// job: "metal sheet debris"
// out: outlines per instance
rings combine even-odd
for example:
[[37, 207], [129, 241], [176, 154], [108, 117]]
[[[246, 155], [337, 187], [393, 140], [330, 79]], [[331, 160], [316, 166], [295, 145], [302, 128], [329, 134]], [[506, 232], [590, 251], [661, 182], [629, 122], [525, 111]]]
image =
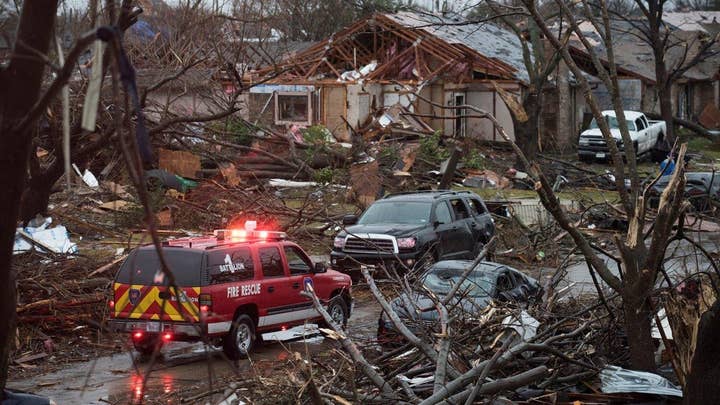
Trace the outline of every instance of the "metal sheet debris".
[[623, 369], [623, 368], [615, 366], [608, 366], [600, 372], [601, 386], [602, 393], [626, 393], [630, 392], [681, 397], [683, 396], [682, 390], [675, 386], [669, 381], [663, 377], [653, 373]]

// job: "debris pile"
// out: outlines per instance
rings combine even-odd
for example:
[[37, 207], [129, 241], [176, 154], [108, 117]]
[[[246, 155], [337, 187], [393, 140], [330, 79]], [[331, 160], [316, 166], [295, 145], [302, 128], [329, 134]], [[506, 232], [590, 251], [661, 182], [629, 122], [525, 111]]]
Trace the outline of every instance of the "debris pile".
[[89, 359], [97, 355], [116, 351], [120, 347], [110, 342], [100, 342], [98, 338], [103, 329], [102, 322], [108, 315], [108, 293], [114, 273], [112, 268], [117, 262], [109, 264], [105, 261], [78, 256], [62, 256], [37, 253], [27, 253], [14, 257], [13, 268], [18, 274], [18, 289], [16, 346], [12, 362], [22, 370], [32, 370], [50, 359], [50, 363]]

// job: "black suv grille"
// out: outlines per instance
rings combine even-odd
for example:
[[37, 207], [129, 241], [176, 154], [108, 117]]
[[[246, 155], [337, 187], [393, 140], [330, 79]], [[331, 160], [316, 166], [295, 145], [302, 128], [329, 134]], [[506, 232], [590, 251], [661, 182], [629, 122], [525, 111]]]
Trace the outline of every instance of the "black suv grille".
[[394, 253], [394, 248], [393, 241], [389, 239], [362, 239], [353, 237], [349, 237], [346, 241], [344, 251], [368, 252], [379, 253]]

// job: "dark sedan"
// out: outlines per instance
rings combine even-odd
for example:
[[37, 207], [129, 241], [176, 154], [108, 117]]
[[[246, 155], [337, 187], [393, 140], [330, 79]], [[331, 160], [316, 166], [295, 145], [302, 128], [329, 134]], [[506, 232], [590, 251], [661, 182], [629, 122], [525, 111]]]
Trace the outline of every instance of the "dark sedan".
[[[686, 174], [685, 196], [698, 211], [706, 211], [712, 208], [712, 206], [720, 204], [720, 172], [690, 172]], [[657, 207], [660, 196], [669, 183], [672, 176], [668, 175], [660, 178], [653, 186], [650, 191], [650, 206]]]
[[[480, 262], [463, 281], [448, 308], [454, 311], [461, 311], [465, 314], [477, 314], [493, 300], [525, 302], [541, 295], [542, 289], [536, 280], [509, 266], [492, 262]], [[437, 323], [438, 313], [433, 301], [425, 294], [418, 292], [410, 296], [403, 293], [391, 302], [391, 307], [411, 330], [420, 331], [420, 324], [432, 327]], [[460, 280], [464, 271], [474, 262], [469, 260], [447, 260], [438, 262], [428, 269], [421, 278], [422, 284], [439, 298], [443, 299]], [[381, 343], [397, 340], [398, 336], [394, 325], [384, 311], [380, 315], [378, 327], [378, 338]]]

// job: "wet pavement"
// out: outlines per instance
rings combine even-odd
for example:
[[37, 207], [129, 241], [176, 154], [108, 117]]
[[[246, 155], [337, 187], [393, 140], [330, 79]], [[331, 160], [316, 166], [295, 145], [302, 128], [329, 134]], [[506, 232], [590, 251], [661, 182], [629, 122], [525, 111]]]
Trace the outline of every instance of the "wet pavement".
[[[666, 258], [664, 264], [665, 271], [673, 282], [681, 280], [689, 275], [700, 271], [714, 273], [709, 259], [697, 251], [694, 246], [686, 241], [675, 241], [670, 244], [666, 252]], [[567, 294], [571, 296], [590, 295], [596, 295], [597, 291], [585, 261], [578, 255], [567, 269], [567, 274], [559, 285], [560, 288], [568, 287]], [[693, 240], [698, 241], [701, 246], [709, 252], [714, 253], [720, 252], [720, 233], [694, 233], [689, 235]], [[612, 273], [618, 277], [619, 273], [617, 264], [612, 259], [606, 259], [605, 261]], [[550, 277], [556, 269], [544, 269], [543, 275]], [[598, 276], [598, 281], [604, 291], [610, 289]], [[661, 275], [658, 280], [658, 285], [664, 287], [666, 286]]]
[[[121, 404], [143, 402], [177, 403], [177, 398], [168, 395], [179, 390], [186, 392], [192, 387], [194, 392], [201, 392], [210, 389], [211, 381], [216, 382], [225, 378], [255, 372], [254, 368], [257, 363], [287, 360], [289, 353], [294, 351], [313, 354], [339, 345], [330, 339], [324, 338], [315, 325], [310, 324], [274, 334], [263, 334], [266, 343], [258, 346], [249, 359], [241, 360], [235, 363], [227, 360], [218, 349], [198, 343], [172, 342], [162, 349], [162, 354], [153, 364], [147, 359], [138, 359], [135, 352], [129, 351], [88, 362], [71, 364], [67, 369], [22, 380], [10, 380], [8, 387], [49, 397], [59, 404]], [[355, 304], [348, 326], [348, 334], [358, 341], [371, 342], [375, 336], [379, 309], [371, 299]]]

